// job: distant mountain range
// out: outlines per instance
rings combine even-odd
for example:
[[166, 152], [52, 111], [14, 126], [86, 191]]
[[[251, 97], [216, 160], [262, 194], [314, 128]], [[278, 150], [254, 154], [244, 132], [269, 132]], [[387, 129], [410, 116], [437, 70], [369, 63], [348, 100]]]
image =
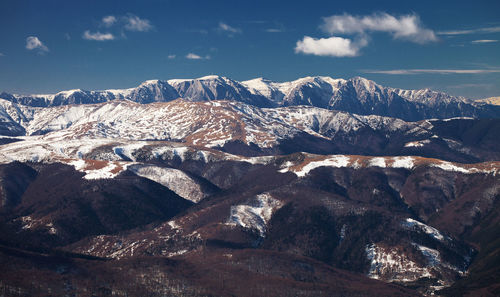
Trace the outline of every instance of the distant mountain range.
[[363, 115], [376, 115], [394, 117], [410, 121], [434, 118], [469, 117], [480, 118], [500, 118], [500, 107], [491, 105], [486, 102], [474, 101], [461, 97], [457, 97], [427, 89], [419, 90], [405, 90], [381, 86], [372, 81], [360, 77], [356, 77], [346, 80], [327, 77], [307, 77], [298, 79], [294, 81], [278, 83], [262, 78], [240, 82], [221, 76], [206, 76], [196, 79], [149, 80], [144, 82], [135, 88], [125, 89], [113, 89], [101, 91], [70, 90], [48, 95], [17, 95], [5, 93], [0, 93], [0, 98], [23, 105], [35, 107], [48, 107], [73, 104], [90, 104], [101, 103], [119, 99], [125, 99], [143, 104], [155, 102], [166, 102], [181, 98], [185, 100], [194, 102], [216, 100], [227, 100], [241, 102], [259, 107], [273, 107], [305, 105], [342, 111]]
[[500, 97], [490, 97], [488, 98], [487, 98], [476, 100], [476, 102], [480, 102], [488, 104], [496, 105], [500, 105]]

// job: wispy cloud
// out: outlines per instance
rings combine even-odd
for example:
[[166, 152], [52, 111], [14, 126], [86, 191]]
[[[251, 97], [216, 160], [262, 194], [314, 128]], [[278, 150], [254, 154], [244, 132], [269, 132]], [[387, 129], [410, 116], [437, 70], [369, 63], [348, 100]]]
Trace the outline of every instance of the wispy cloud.
[[171, 54], [166, 57], [169, 59], [175, 59], [176, 57], [176, 55], [175, 54]]
[[142, 19], [137, 16], [132, 14], [129, 14], [125, 16], [124, 15], [123, 19], [125, 23], [124, 28], [127, 30], [132, 31], [143, 32], [147, 32], [153, 29], [154, 27], [149, 20], [145, 19]]
[[184, 31], [191, 33], [207, 34], [209, 33], [209, 31], [205, 29], [189, 29]]
[[377, 74], [400, 75], [405, 75], [428, 74], [481, 74], [496, 73], [500, 73], [500, 69], [397, 69], [393, 70], [362, 70], [362, 72], [367, 73]]
[[110, 15], [102, 18], [102, 25], [108, 28], [112, 26], [117, 22], [117, 18], [115, 16], [111, 15]]
[[391, 34], [396, 39], [404, 39], [411, 42], [420, 43], [426, 43], [438, 40], [433, 30], [427, 29], [423, 26], [418, 15], [414, 14], [404, 15], [398, 17], [385, 13], [377, 13], [366, 16], [355, 16], [347, 14], [339, 15], [335, 15], [323, 18], [323, 23], [320, 28], [331, 35], [340, 34], [366, 34], [370, 32], [385, 32]]
[[437, 34], [440, 35], [463, 35], [489, 33], [495, 33], [500, 32], [500, 26], [495, 26], [497, 27], [488, 27], [472, 29], [462, 30], [458, 30], [438, 31]]
[[477, 83], [479, 84], [469, 83], [468, 84], [452, 85], [447, 87], [450, 89], [458, 89], [475, 88], [489, 88], [493, 86], [491, 84]]
[[235, 35], [236, 34], [241, 34], [242, 32], [243, 31], [239, 28], [236, 28], [229, 25], [225, 23], [221, 22], [219, 22], [219, 24], [217, 28], [217, 30], [221, 32], [226, 33], [231, 37]]
[[209, 60], [211, 57], [209, 55], [203, 56], [201, 56], [197, 54], [192, 53], [188, 53], [185, 57], [188, 59], [193, 60]]
[[301, 40], [297, 41], [295, 49], [295, 53], [300, 53], [321, 56], [344, 57], [353, 57], [359, 55], [359, 49], [366, 45], [366, 40], [362, 39], [356, 42], [346, 38], [338, 37], [322, 38], [318, 39], [306, 36]]
[[109, 33], [104, 33], [98, 32], [92, 33], [88, 30], [87, 30], [83, 33], [82, 38], [87, 40], [104, 41], [114, 40], [115, 38], [113, 34]]
[[5, 56], [5, 54], [1, 53], [0, 52], [0, 57]]
[[266, 31], [264, 32], [273, 33], [280, 33], [285, 31], [283, 29], [273, 28], [269, 28], [264, 30]]
[[264, 30], [264, 31], [270, 33], [281, 33], [286, 31], [285, 25], [279, 22], [275, 22], [271, 25], [266, 26], [269, 27]]
[[34, 50], [38, 52], [36, 53], [43, 54], [49, 52], [49, 51], [48, 47], [43, 44], [42, 41], [40, 41], [38, 37], [34, 36], [30, 36], [26, 38], [26, 49], [30, 50]]
[[488, 40], [485, 39], [481, 40], [476, 40], [470, 42], [474, 44], [489, 43], [494, 43], [499, 41], [497, 40]]

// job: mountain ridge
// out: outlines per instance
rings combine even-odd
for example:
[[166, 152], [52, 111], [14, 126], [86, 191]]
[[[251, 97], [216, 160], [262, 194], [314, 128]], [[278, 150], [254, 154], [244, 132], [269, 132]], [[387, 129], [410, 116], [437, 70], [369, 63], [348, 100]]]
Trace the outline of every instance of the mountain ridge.
[[192, 102], [179, 99], [174, 101], [142, 104], [126, 100], [120, 100], [96, 104], [59, 106], [47, 108], [27, 107], [0, 99], [0, 115], [4, 116], [0, 128], [4, 136], [23, 136], [26, 142], [39, 136], [43, 139], [64, 143], [71, 140], [92, 142], [93, 139], [106, 139], [169, 141], [210, 148], [248, 156], [287, 154], [301, 151], [322, 154], [411, 155], [418, 155], [468, 163], [489, 160], [497, 160], [500, 156], [497, 149], [499, 120], [462, 118], [441, 120], [425, 120], [417, 122], [407, 122], [400, 119], [373, 115], [366, 116], [308, 106], [294, 106], [275, 108], [260, 108], [243, 103], [227, 101]]
[[0, 98], [23, 105], [38, 107], [46, 107], [75, 104], [92, 104], [125, 99], [144, 104], [156, 102], [167, 102], [180, 98], [193, 102], [217, 100], [225, 100], [241, 102], [259, 107], [273, 107], [306, 105], [349, 112], [364, 115], [372, 114], [399, 118], [411, 121], [434, 118], [468, 117], [481, 118], [500, 118], [500, 107], [427, 89], [417, 90], [407, 90], [382, 86], [370, 80], [360, 77], [355, 77], [348, 79], [336, 79], [325, 76], [306, 77], [287, 82], [274, 82], [268, 79], [258, 78], [241, 82], [222, 76], [212, 75], [193, 79], [147, 80], [135, 88], [92, 91], [77, 89], [46, 95], [19, 95], [0, 93]]

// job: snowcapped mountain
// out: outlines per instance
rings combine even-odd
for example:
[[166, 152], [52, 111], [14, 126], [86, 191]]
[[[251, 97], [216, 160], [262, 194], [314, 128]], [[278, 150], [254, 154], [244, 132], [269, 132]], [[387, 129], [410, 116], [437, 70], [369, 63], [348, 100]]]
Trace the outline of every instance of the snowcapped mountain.
[[247, 86], [252, 93], [264, 96], [268, 98], [277, 104], [283, 106], [306, 105], [314, 106], [324, 108], [328, 108], [329, 102], [335, 91], [347, 81], [340, 79], [333, 79], [329, 77], [307, 77], [289, 82], [277, 83], [266, 79], [260, 78], [242, 82], [243, 85]]
[[0, 98], [19, 104], [36, 107], [56, 106], [74, 104], [92, 104], [105, 102], [118, 99], [125, 99], [139, 103], [166, 102], [180, 98], [194, 102], [217, 100], [227, 100], [241, 102], [260, 107], [272, 107], [305, 105], [344, 111], [364, 115], [377, 115], [395, 117], [412, 121], [433, 118], [445, 118], [465, 116], [479, 118], [498, 118], [500, 114], [500, 107], [473, 101], [426, 89], [422, 90], [404, 90], [385, 87], [379, 85], [372, 81], [359, 77], [352, 78], [347, 80], [327, 77], [305, 77], [294, 81], [278, 83], [261, 78], [240, 82], [224, 77], [212, 75], [194, 79], [172, 79], [167, 81], [153, 80], [147, 81], [135, 88], [116, 90], [93, 91], [73, 90], [60, 92], [52, 95], [39, 95], [23, 96], [4, 93], [0, 94]]
[[500, 202], [500, 121], [496, 107], [428, 90], [403, 90], [384, 87], [364, 78], [334, 79], [327, 77], [308, 77], [289, 82], [280, 83], [261, 78], [239, 82], [218, 75], [195, 79], [151, 80], [131, 89], [96, 91], [70, 90], [51, 95], [22, 96], [2, 94], [0, 98], [0, 263], [0, 292], [15, 292], [25, 296], [67, 295], [126, 296], [429, 296], [437, 294], [461, 295], [463, 285], [471, 295], [497, 290], [498, 261]]
[[269, 107], [273, 105], [269, 100], [269, 98], [251, 93], [245, 86], [238, 82], [225, 77], [213, 75], [211, 76], [207, 76], [196, 79], [178, 79], [168, 80], [168, 83], [172, 85], [177, 91], [181, 98], [194, 102], [216, 100], [226, 100], [242, 102], [261, 107]]
[[489, 97], [491, 98], [486, 98], [475, 100], [477, 102], [489, 104], [496, 105], [500, 105], [500, 97]]

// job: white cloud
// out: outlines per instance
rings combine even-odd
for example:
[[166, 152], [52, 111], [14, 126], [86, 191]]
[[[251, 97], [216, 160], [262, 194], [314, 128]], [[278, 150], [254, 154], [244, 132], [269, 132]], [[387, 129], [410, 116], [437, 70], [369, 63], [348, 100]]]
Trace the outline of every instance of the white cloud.
[[30, 36], [26, 38], [26, 49], [31, 50], [36, 50], [41, 54], [48, 52], [50, 50], [35, 36]]
[[297, 53], [309, 54], [321, 56], [344, 57], [353, 57], [359, 55], [359, 50], [367, 44], [367, 41], [365, 39], [361, 39], [355, 42], [351, 40], [346, 38], [338, 37], [322, 38], [318, 39], [306, 36], [301, 40], [297, 41], [295, 51]]
[[5, 56], [3, 53], [0, 53], [0, 57]]
[[364, 73], [382, 74], [397, 75], [404, 75], [425, 74], [481, 74], [496, 73], [500, 73], [500, 69], [397, 69], [395, 70], [363, 70]]
[[[332, 37], [318, 39], [307, 36], [304, 37], [296, 43], [295, 52], [322, 56], [343, 57], [352, 57], [360, 55], [360, 49], [368, 45], [369, 37], [369, 33], [374, 32], [382, 32], [389, 33], [395, 39], [401, 39], [416, 43], [422, 44], [438, 40], [433, 30], [424, 28], [418, 16], [413, 14], [398, 16], [394, 16], [387, 13], [377, 13], [372, 15], [362, 16], [355, 16], [347, 14], [324, 17], [320, 29]], [[355, 38], [347, 38], [334, 35], [353, 35]]]
[[102, 18], [102, 22], [103, 26], [108, 27], [108, 28], [115, 24], [117, 22], [117, 18], [115, 16], [111, 15], [110, 15]]
[[188, 53], [186, 56], [187, 59], [192, 59], [196, 60], [203, 59], [202, 57], [196, 54], [192, 53]]
[[242, 33], [242, 31], [241, 29], [230, 26], [222, 22], [219, 22], [218, 30], [228, 33], [232, 35], [233, 34]]
[[185, 56], [187, 59], [196, 60], [209, 60], [211, 57], [208, 55], [204, 56], [204, 57], [193, 53], [189, 53]]
[[474, 44], [487, 43], [494, 43], [499, 41], [497, 40], [475, 40], [473, 41], [470, 42]]
[[169, 59], [175, 59], [176, 57], [176, 55], [175, 54], [171, 54], [166, 57]]
[[88, 40], [103, 41], [114, 40], [115, 38], [113, 34], [109, 33], [102, 33], [98, 32], [92, 33], [88, 30], [86, 30], [83, 35], [82, 38]]
[[500, 27], [486, 27], [484, 28], [480, 28], [464, 30], [458, 30], [440, 31], [436, 33], [439, 35], [467, 35], [471, 34], [488, 33], [495, 33], [500, 32]]
[[331, 35], [338, 34], [365, 34], [369, 32], [385, 32], [391, 34], [396, 39], [402, 39], [421, 44], [438, 40], [434, 32], [423, 27], [418, 16], [414, 14], [404, 15], [396, 17], [386, 13], [379, 13], [366, 16], [355, 16], [347, 14], [339, 15], [335, 15], [323, 18], [323, 23], [320, 27], [323, 31]]
[[150, 21], [146, 19], [142, 19], [137, 16], [132, 14], [128, 14], [128, 15], [123, 17], [125, 24], [124, 28], [130, 31], [147, 32], [153, 29], [154, 28]]
[[93, 33], [89, 30], [86, 30], [81, 37], [87, 40], [106, 41], [113, 40], [117, 38], [117, 37], [126, 38], [125, 31], [147, 32], [155, 28], [148, 19], [143, 19], [133, 14], [129, 13], [123, 16], [119, 16], [109, 15], [102, 18], [99, 26], [107, 28], [110, 32], [105, 33], [97, 32]]

